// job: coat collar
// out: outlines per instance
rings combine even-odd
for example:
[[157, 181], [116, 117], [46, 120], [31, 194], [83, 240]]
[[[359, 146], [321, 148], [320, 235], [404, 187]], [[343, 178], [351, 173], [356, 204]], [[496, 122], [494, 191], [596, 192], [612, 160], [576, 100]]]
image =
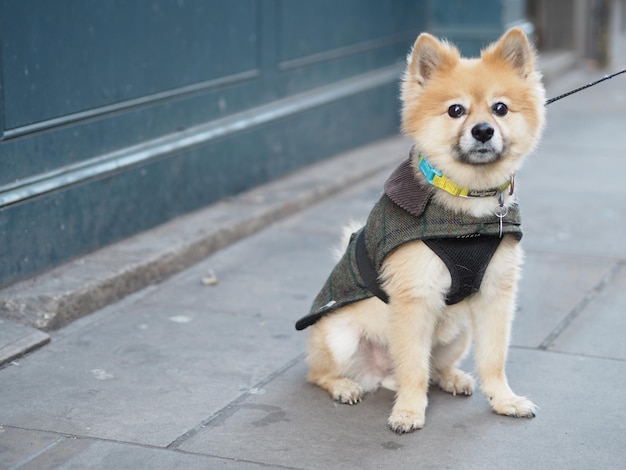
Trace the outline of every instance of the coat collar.
[[[477, 197], [487, 197], [496, 196], [508, 188], [509, 194], [513, 193], [514, 182], [513, 177], [508, 181], [499, 187], [486, 190], [473, 190], [459, 186], [429, 164], [425, 157], [420, 154], [415, 156], [413, 147], [408, 158], [397, 167], [386, 181], [384, 185], [384, 192], [391, 200], [408, 212], [418, 217], [422, 215], [428, 202], [437, 188], [456, 196], [472, 198]], [[412, 162], [413, 158], [417, 158], [417, 162], [421, 171], [425, 177], [424, 181], [416, 177], [414, 167]]]

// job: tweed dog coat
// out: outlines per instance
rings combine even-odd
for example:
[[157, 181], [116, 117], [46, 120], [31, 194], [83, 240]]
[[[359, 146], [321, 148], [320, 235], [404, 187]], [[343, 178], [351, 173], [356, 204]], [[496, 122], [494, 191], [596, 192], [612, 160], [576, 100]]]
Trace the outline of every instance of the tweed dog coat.
[[[384, 193], [371, 211], [365, 226], [351, 236], [349, 245], [314, 301], [309, 314], [296, 322], [296, 329], [301, 330], [313, 324], [326, 315], [346, 305], [377, 295], [383, 302], [388, 300], [377, 279], [384, 260], [391, 252], [404, 243], [420, 239], [443, 260], [450, 272], [452, 283], [445, 300], [450, 306], [478, 291], [485, 271], [500, 242], [500, 220], [494, 214], [484, 217], [476, 217], [462, 213], [456, 213], [431, 200], [435, 188], [417, 179], [409, 158], [396, 169], [385, 183]], [[512, 205], [502, 220], [502, 234], [511, 234], [519, 240], [522, 236], [520, 215], [517, 205]]]

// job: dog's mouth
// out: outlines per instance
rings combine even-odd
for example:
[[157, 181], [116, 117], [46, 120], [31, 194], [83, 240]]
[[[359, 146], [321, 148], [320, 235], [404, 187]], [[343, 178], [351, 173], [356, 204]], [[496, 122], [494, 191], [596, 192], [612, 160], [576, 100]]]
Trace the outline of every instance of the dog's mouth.
[[503, 155], [503, 152], [496, 151], [493, 147], [482, 144], [483, 145], [477, 145], [466, 151], [462, 149], [460, 145], [455, 146], [454, 153], [458, 160], [464, 163], [475, 165], [484, 165], [493, 163], [501, 159]]

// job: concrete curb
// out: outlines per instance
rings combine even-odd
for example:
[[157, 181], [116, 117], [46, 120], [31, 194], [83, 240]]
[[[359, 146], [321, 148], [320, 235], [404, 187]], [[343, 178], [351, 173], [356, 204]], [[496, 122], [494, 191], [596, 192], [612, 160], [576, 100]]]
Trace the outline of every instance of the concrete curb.
[[153, 229], [102, 249], [36, 277], [0, 290], [0, 316], [45, 331], [54, 330], [143, 288], [161, 281], [189, 267], [221, 249], [255, 233], [274, 222], [312, 205], [384, 169], [391, 169], [406, 155], [411, 144], [405, 138], [395, 137], [355, 149], [319, 163], [307, 167], [289, 176], [217, 203], [205, 209], [180, 217]]

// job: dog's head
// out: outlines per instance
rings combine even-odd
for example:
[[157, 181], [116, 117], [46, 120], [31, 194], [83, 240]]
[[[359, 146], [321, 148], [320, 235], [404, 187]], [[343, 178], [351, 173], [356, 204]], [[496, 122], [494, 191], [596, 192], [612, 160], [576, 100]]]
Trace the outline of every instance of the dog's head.
[[437, 168], [458, 184], [476, 189], [482, 189], [501, 184], [517, 172], [525, 155], [534, 149], [538, 142], [545, 122], [545, 94], [540, 75], [534, 68], [535, 54], [524, 32], [518, 28], [512, 28], [497, 41], [483, 50], [480, 58], [464, 59], [455, 47], [426, 33], [421, 34], [414, 44], [403, 79], [401, 94], [403, 103], [402, 118], [403, 131], [415, 140], [418, 149]]

